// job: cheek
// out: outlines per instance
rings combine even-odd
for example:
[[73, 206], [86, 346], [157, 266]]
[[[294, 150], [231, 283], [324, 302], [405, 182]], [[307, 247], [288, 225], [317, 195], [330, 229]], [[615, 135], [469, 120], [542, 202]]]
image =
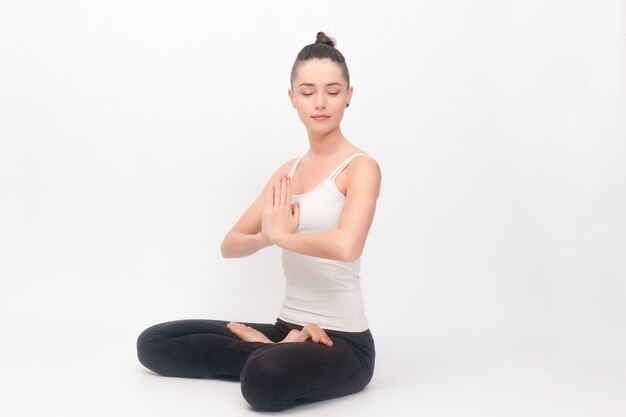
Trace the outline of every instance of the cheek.
[[299, 110], [297, 111], [301, 111], [305, 106], [305, 103], [300, 100], [296, 98], [293, 103], [294, 103], [295, 108]]
[[343, 99], [338, 99], [333, 102], [333, 109], [338, 112], [343, 111], [345, 108], [345, 100]]
[[308, 120], [308, 114], [309, 112], [304, 109], [300, 106], [298, 106], [297, 109], [298, 115], [301, 120], [304, 121]]

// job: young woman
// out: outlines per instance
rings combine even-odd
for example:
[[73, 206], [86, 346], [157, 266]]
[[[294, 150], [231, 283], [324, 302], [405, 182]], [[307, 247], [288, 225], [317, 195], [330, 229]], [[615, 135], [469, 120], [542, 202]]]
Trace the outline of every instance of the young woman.
[[226, 235], [220, 249], [224, 257], [245, 257], [273, 244], [282, 248], [282, 263], [286, 280], [284, 301], [275, 323], [239, 323], [220, 320], [194, 319], [171, 321], [155, 325], [142, 332], [137, 341], [139, 362], [160, 375], [184, 377], [225, 377], [240, 378], [243, 397], [257, 410], [282, 410], [297, 401], [317, 401], [351, 394], [362, 390], [372, 379], [375, 360], [375, 346], [365, 315], [360, 286], [360, 258], [373, 218], [382, 177], [377, 162], [348, 141], [341, 132], [340, 123], [353, 93], [344, 57], [335, 47], [332, 39], [319, 32], [315, 43], [305, 46], [298, 55], [292, 69], [289, 97], [308, 133], [309, 150], [305, 155], [288, 161], [275, 171], [258, 197]]

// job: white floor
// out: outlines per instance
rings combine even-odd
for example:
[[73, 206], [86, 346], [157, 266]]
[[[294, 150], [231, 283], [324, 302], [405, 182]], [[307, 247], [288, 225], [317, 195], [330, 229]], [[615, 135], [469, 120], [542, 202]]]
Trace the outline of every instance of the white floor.
[[[419, 349], [397, 340], [378, 338], [377, 342], [377, 360], [374, 378], [366, 390], [353, 395], [322, 402], [297, 405], [283, 412], [284, 415], [318, 416], [450, 416], [511, 417], [515, 416], [626, 417], [626, 368], [622, 366], [562, 363], [533, 346], [469, 341], [449, 342], [422, 340]], [[112, 332], [113, 326], [95, 335], [87, 324], [84, 329], [48, 329], [42, 332], [35, 329], [15, 329], [12, 339], [3, 341], [0, 362], [3, 382], [0, 414], [4, 416], [195, 416], [275, 414], [254, 412], [241, 396], [239, 383], [235, 381], [160, 377], [144, 368], [136, 359], [135, 344], [138, 328]]]

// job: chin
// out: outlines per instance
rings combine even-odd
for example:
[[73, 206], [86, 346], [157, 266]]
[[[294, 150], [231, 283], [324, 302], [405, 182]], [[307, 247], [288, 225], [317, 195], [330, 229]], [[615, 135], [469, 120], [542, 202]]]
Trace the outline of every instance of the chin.
[[333, 125], [320, 126], [318, 125], [307, 125], [307, 130], [318, 133], [323, 133], [330, 132], [338, 128], [338, 125], [333, 124]]

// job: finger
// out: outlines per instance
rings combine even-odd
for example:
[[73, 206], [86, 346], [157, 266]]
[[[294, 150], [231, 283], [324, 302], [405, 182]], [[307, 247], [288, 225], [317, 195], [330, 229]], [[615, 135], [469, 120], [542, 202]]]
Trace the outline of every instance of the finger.
[[[292, 187], [291, 181], [291, 177], [288, 176], [287, 178], [286, 189], [286, 206], [290, 208], [291, 208], [292, 195], [292, 191], [291, 187]], [[290, 212], [291, 214], [291, 209]]]
[[273, 206], [276, 200], [276, 191], [279, 185], [279, 177], [276, 177], [274, 182], [269, 193], [271, 197], [272, 198], [267, 200], [272, 203]]
[[276, 204], [273, 204], [278, 208], [282, 207], [283, 197], [283, 188], [285, 185], [285, 174], [281, 174], [279, 179], [278, 177], [278, 184], [276, 187], [276, 196], [275, 200]]
[[273, 197], [273, 206], [275, 207], [279, 205], [280, 201], [280, 192], [281, 182], [281, 178], [279, 177], [276, 182]]
[[286, 174], [283, 174], [283, 175], [281, 183], [281, 187], [280, 200], [279, 207], [283, 210], [286, 203], [286, 194], [287, 182]]
[[273, 205], [274, 201], [275, 187], [275, 185], [273, 185], [270, 190], [269, 189], [266, 195], [266, 205]]

